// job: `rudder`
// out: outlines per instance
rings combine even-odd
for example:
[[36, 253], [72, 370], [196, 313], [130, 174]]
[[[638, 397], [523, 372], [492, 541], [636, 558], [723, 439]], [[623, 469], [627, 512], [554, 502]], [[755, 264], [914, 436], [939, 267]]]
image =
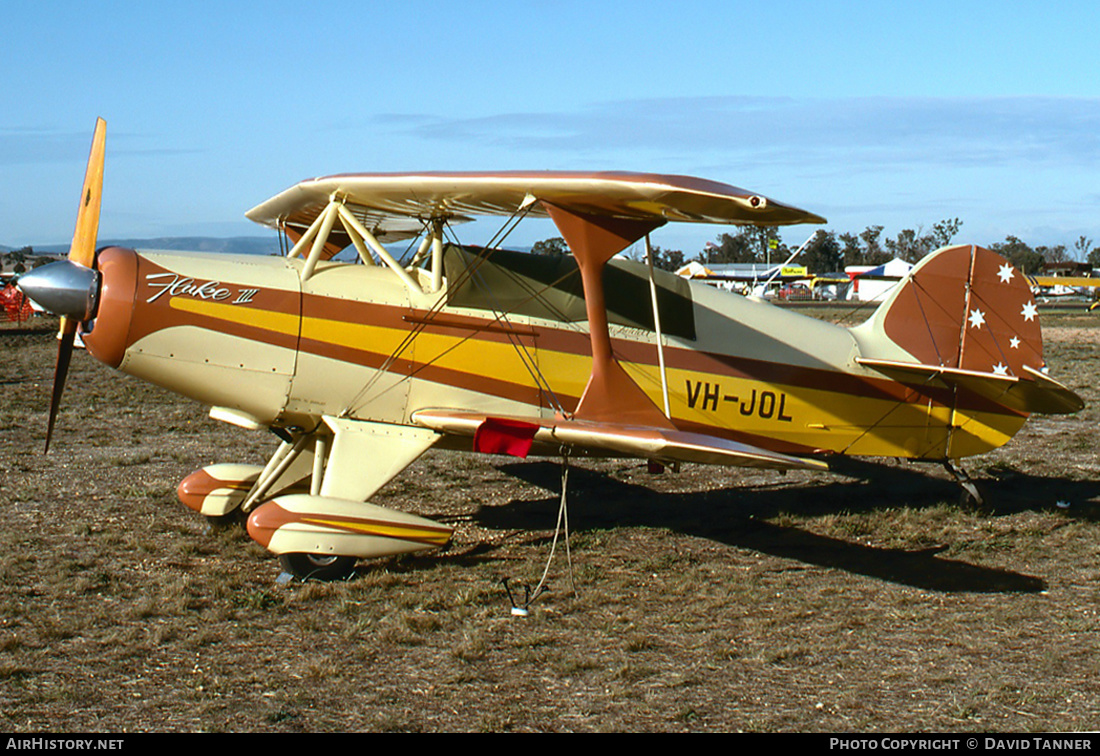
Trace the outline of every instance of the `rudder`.
[[895, 289], [868, 323], [861, 364], [883, 368], [889, 363], [931, 375], [983, 395], [1015, 411], [1053, 413], [1078, 411], [1084, 404], [1076, 394], [1048, 376], [1037, 307], [1026, 278], [1004, 258], [988, 249], [970, 245], [942, 248], [923, 259]]
[[998, 254], [978, 246], [956, 246], [941, 249], [925, 258], [898, 287], [880, 309], [883, 329], [887, 337], [922, 364], [1023, 378], [1029, 375], [1024, 366], [1041, 371], [1045, 368], [1041, 332], [1036, 305], [1024, 276]]

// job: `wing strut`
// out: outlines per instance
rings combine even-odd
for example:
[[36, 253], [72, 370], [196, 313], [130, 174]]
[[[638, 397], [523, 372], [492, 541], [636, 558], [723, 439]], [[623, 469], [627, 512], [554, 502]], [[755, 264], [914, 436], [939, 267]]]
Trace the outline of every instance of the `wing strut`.
[[302, 272], [302, 281], [312, 278], [317, 265], [326, 255], [329, 239], [337, 220], [353, 243], [361, 259], [367, 264], [374, 264], [371, 251], [398, 276], [409, 289], [418, 293], [430, 293], [442, 289], [442, 221], [432, 221], [421, 252], [430, 246], [433, 255], [430, 292], [426, 292], [407, 269], [400, 264], [385, 248], [371, 231], [366, 228], [346, 206], [342, 198], [333, 196], [327, 205], [289, 251], [286, 257], [297, 257], [309, 246]]
[[[447, 303], [447, 297], [440, 297], [408, 332], [403, 340], [386, 359], [378, 371], [367, 382], [338, 416], [342, 418], [349, 416], [354, 409], [363, 406], [366, 396], [381, 375], [386, 374], [393, 363], [419, 335], [425, 326], [433, 320]], [[502, 226], [485, 246], [485, 251], [452, 281], [448, 282], [448, 286], [458, 288], [477, 273], [477, 268], [487, 259], [489, 252], [503, 242], [521, 220], [527, 216], [534, 204], [525, 200]], [[432, 256], [432, 280], [438, 281], [439, 291], [443, 288], [443, 234], [446, 227], [446, 218], [434, 218], [427, 227], [429, 233], [420, 245], [414, 259], [414, 264], [424, 258], [430, 248]], [[513, 341], [513, 345], [519, 349], [525, 366], [538, 384], [552, 396], [548, 383], [540, 375], [534, 361], [521, 345]], [[497, 319], [508, 325], [505, 311], [500, 310]], [[361, 225], [354, 225], [358, 231], [365, 231]], [[430, 364], [430, 362], [423, 365], [409, 377]], [[348, 210], [349, 221], [356, 221]]]
[[644, 425], [672, 429], [672, 423], [627, 374], [615, 358], [612, 351], [603, 285], [603, 271], [607, 262], [616, 254], [665, 223], [663, 218], [622, 218], [592, 215], [542, 201], [572, 251], [580, 269], [588, 319], [593, 360], [592, 372], [575, 414], [577, 419]]
[[655, 328], [655, 335], [657, 347], [659, 368], [661, 379], [662, 393], [665, 416], [671, 420], [670, 402], [662, 331], [659, 313], [657, 289], [654, 274], [653, 254], [649, 234], [645, 234], [645, 241], [646, 256]]

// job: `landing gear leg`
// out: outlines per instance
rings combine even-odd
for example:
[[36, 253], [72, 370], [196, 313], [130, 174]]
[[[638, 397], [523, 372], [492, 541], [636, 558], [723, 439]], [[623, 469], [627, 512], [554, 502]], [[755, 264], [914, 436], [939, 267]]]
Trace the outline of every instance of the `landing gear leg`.
[[961, 466], [954, 459], [948, 459], [944, 461], [944, 466], [947, 471], [951, 473], [962, 490], [962, 504], [977, 507], [981, 507], [985, 505], [984, 497], [976, 484]]

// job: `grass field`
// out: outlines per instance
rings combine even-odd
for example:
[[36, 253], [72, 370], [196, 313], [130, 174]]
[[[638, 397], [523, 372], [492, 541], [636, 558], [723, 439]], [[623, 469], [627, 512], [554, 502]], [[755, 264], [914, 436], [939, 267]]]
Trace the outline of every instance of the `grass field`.
[[573, 592], [561, 543], [549, 574], [551, 587], [526, 618], [512, 617], [503, 578], [519, 590], [538, 581], [550, 551], [561, 480], [559, 464], [432, 452], [390, 484], [374, 501], [455, 524], [455, 543], [448, 552], [362, 563], [352, 581], [277, 585], [278, 562], [237, 528], [214, 530], [175, 500], [177, 481], [201, 465], [225, 461], [262, 462], [272, 447], [270, 436], [211, 422], [204, 408], [112, 372], [81, 352], [75, 360], [50, 454], [41, 454], [56, 342], [50, 332], [0, 331], [0, 729], [11, 731], [917, 731], [1059, 731], [1100, 729], [1100, 460], [1097, 455], [1100, 358], [1100, 317], [1072, 311], [1042, 313], [1051, 373], [1069, 383], [1090, 405], [1076, 416], [1035, 417], [1007, 447], [966, 462], [990, 502], [982, 511], [960, 505], [958, 488], [939, 467], [896, 462], [856, 463], [834, 475], [698, 468], [654, 476], [633, 460], [583, 463], [569, 473]]

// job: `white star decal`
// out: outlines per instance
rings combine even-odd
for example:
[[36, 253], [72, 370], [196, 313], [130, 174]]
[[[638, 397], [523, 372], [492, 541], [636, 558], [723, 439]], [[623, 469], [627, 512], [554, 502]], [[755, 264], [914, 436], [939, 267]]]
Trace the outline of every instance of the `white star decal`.
[[979, 309], [975, 308], [970, 314], [968, 319], [972, 327], [980, 329], [985, 322], [984, 313]]
[[1010, 340], [1010, 347], [1014, 349], [1019, 349], [1020, 339], [1014, 336]]
[[1008, 283], [1012, 278], [1014, 274], [1012, 266], [1008, 263], [1004, 263], [999, 267], [998, 276], [1002, 283]]
[[1026, 321], [1032, 321], [1037, 314], [1037, 308], [1034, 302], [1029, 302], [1024, 305], [1021, 314]]
[[1008, 366], [999, 363], [992, 368], [994, 374], [999, 375], [1007, 375]]

